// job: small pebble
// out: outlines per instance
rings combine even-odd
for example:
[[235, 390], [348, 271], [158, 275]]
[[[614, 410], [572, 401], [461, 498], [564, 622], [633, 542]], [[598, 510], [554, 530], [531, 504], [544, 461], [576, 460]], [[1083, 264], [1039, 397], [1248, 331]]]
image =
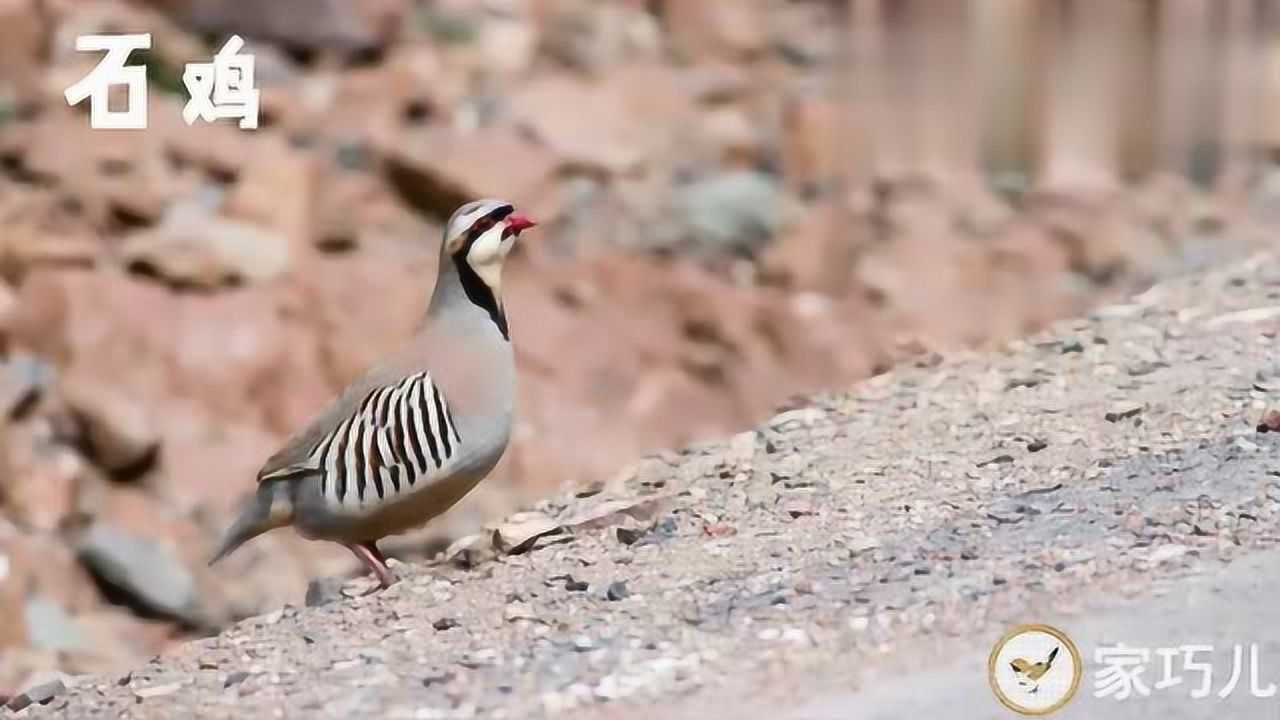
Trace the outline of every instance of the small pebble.
[[10, 699], [6, 707], [14, 713], [34, 704], [46, 705], [56, 697], [65, 693], [67, 689], [64, 683], [60, 680], [53, 680], [29, 688]]
[[606, 592], [606, 596], [609, 601], [619, 601], [629, 596], [630, 592], [625, 581], [616, 581], [609, 585]]

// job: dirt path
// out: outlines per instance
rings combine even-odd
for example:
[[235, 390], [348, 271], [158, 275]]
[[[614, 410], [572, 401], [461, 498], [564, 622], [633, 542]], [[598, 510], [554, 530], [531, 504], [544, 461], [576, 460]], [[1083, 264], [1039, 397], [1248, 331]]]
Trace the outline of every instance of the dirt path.
[[[964, 674], [964, 658], [984, 656], [992, 640], [1012, 622], [1106, 618], [1207, 576], [1276, 544], [1280, 502], [1280, 434], [1255, 431], [1265, 408], [1280, 404], [1280, 261], [1264, 255], [1230, 268], [1161, 285], [1135, 300], [988, 355], [966, 354], [904, 368], [775, 418], [751, 434], [646, 461], [618, 488], [542, 508], [572, 531], [541, 538], [532, 550], [461, 567], [451, 562], [396, 568], [405, 580], [380, 595], [273, 613], [189, 645], [125, 676], [82, 678], [48, 705], [24, 712], [77, 718], [273, 717], [402, 718], [653, 717], [653, 703], [675, 717], [894, 717], [901, 698], [945, 698], [956, 717], [1003, 717], [982, 682]], [[620, 497], [640, 520], [614, 512], [590, 526], [575, 522]], [[1216, 623], [1209, 605], [1178, 616], [1193, 626], [1170, 642], [1193, 642], [1196, 622]]]

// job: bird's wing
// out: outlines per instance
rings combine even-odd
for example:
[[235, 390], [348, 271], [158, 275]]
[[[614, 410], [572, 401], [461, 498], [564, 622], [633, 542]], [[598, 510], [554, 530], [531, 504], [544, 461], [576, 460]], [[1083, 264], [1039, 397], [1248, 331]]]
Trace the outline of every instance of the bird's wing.
[[355, 412], [369, 395], [377, 390], [400, 381], [412, 371], [412, 365], [406, 361], [405, 353], [397, 353], [355, 379], [308, 423], [292, 435], [278, 451], [266, 460], [258, 474], [258, 482], [289, 477], [302, 477], [317, 473], [321, 470], [311, 457], [317, 445], [332, 433]]
[[1010, 664], [1013, 670], [1018, 673], [1026, 673], [1031, 665], [1028, 661], [1023, 658], [1015, 658]]
[[1050, 665], [1051, 666], [1059, 650], [1059, 647], [1055, 646], [1049, 654], [1045, 663], [1047, 670]]

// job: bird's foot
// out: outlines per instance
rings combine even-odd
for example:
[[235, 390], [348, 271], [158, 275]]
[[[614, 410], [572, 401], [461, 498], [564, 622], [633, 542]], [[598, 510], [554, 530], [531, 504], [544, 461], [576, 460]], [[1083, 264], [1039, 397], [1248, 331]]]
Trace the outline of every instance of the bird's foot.
[[360, 594], [361, 597], [385, 590], [399, 580], [387, 565], [386, 559], [372, 541], [367, 543], [360, 543], [346, 544], [347, 548], [371, 571], [378, 581], [377, 585]]
[[385, 566], [380, 571], [375, 569], [374, 573], [379, 583], [364, 594], [367, 595], [382, 591], [390, 587], [400, 579]]

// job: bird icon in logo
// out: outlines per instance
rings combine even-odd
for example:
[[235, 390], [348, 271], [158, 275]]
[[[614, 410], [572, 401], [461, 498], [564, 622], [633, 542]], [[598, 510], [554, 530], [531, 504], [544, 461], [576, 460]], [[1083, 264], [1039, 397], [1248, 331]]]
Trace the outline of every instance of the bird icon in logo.
[[1027, 689], [1030, 694], [1035, 694], [1039, 688], [1039, 681], [1051, 668], [1060, 648], [1055, 646], [1044, 661], [1033, 663], [1022, 657], [1016, 658], [1009, 663], [1016, 676], [1019, 685]]

